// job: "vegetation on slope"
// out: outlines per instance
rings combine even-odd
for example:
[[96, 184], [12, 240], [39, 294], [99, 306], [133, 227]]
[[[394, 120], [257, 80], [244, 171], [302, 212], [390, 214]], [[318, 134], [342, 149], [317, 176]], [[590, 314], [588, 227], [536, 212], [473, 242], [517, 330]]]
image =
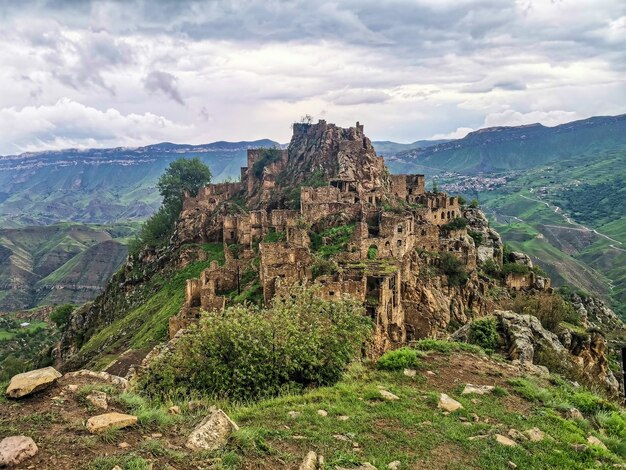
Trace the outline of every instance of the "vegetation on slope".
[[371, 324], [365, 315], [362, 305], [346, 300], [331, 302], [321, 300], [315, 288], [300, 288], [292, 290], [290, 297], [276, 297], [268, 309], [244, 304], [230, 307], [221, 312], [205, 314], [197, 327], [177, 341], [172, 352], [154, 361], [140, 378], [139, 387], [151, 396], [203, 394], [216, 398], [226, 398], [234, 400], [251, 400], [301, 390], [306, 387], [333, 384], [339, 379], [346, 366], [356, 355], [371, 329]]
[[143, 224], [137, 236], [130, 246], [130, 253], [135, 254], [148, 247], [159, 248], [167, 245], [174, 230], [176, 221], [180, 215], [183, 205], [184, 195], [196, 196], [199, 190], [211, 181], [212, 175], [210, 169], [198, 158], [191, 159], [178, 159], [172, 162], [158, 180], [157, 185], [159, 192], [163, 199], [161, 206], [157, 212]]
[[[626, 411], [582, 387], [577, 387], [555, 376], [544, 378], [529, 376], [505, 363], [497, 356], [486, 356], [474, 345], [426, 340], [416, 343], [417, 352], [410, 363], [416, 375], [406, 375], [402, 369], [382, 370], [369, 362], [355, 362], [335, 385], [311, 389], [304, 393], [264, 399], [256, 402], [238, 403], [197, 396], [192, 400], [173, 397], [151, 400], [134, 392], [122, 391], [103, 383], [93, 383], [64, 377], [52, 388], [17, 405], [5, 403], [0, 408], [0, 433], [5, 434], [26, 434], [35, 438], [40, 450], [30, 463], [44, 468], [53, 456], [59, 468], [81, 468], [109, 470], [116, 465], [126, 470], [173, 467], [182, 470], [199, 468], [232, 469], [295, 469], [311, 449], [325, 456], [326, 468], [352, 467], [366, 461], [381, 469], [398, 460], [403, 468], [503, 469], [511, 467], [510, 462], [523, 469], [559, 468], [586, 469], [591, 467], [610, 468], [623, 462], [626, 455]], [[225, 448], [210, 452], [191, 452], [183, 446], [188, 434], [207, 414], [209, 407], [218, 405], [241, 427], [232, 434]], [[135, 414], [139, 419], [138, 426], [97, 436], [89, 435], [81, 423], [97, 412], [84, 397], [94, 390], [104, 390], [109, 396], [110, 410]], [[463, 404], [463, 409], [445, 414], [436, 404], [442, 392]], [[461, 394], [466, 383], [495, 386], [489, 395]], [[71, 382], [80, 386], [77, 394], [68, 393], [51, 408], [52, 399]], [[543, 439], [532, 441], [523, 435], [534, 427], [544, 434]], [[496, 434], [511, 438], [517, 445], [505, 446], [496, 442]], [[398, 399], [389, 401], [381, 395], [381, 389], [393, 393]], [[167, 414], [171, 405], [179, 406], [180, 415]], [[575, 407], [583, 413], [577, 418], [568, 411]], [[590, 435], [600, 440], [601, 446], [588, 442]], [[59, 431], [54, 436], [49, 433], [51, 424]], [[129, 443], [127, 448], [117, 447], [120, 442]]]

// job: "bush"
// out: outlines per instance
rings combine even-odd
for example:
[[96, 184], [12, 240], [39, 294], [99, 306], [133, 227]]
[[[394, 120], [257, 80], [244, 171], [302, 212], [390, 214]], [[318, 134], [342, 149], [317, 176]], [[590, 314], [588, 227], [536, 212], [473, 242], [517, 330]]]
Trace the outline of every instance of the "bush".
[[471, 344], [477, 345], [486, 350], [494, 350], [498, 347], [499, 337], [497, 330], [496, 320], [492, 318], [486, 318], [484, 319], [477, 320], [470, 324], [468, 339]]
[[477, 199], [473, 199], [471, 202], [469, 207], [472, 208], [477, 208], [479, 207], [479, 203]]
[[540, 321], [543, 327], [551, 331], [556, 331], [562, 320], [572, 324], [578, 324], [580, 320], [579, 316], [570, 304], [563, 299], [560, 295], [544, 293], [533, 295], [519, 293], [507, 303], [506, 308], [514, 311], [520, 314], [529, 314], [537, 317]]
[[74, 311], [75, 307], [73, 304], [65, 304], [55, 308], [50, 315], [50, 319], [61, 329], [65, 327], [68, 322], [72, 312]]
[[444, 274], [448, 277], [448, 281], [451, 286], [457, 286], [465, 284], [468, 278], [468, 275], [463, 266], [463, 263], [454, 255], [447, 252], [444, 252], [441, 257], [441, 267]]
[[440, 228], [444, 233], [448, 233], [454, 230], [460, 230], [466, 228], [468, 223], [467, 219], [462, 217], [458, 217], [445, 224], [440, 226]]
[[284, 392], [299, 391], [308, 386], [331, 385], [337, 381], [348, 364], [360, 350], [371, 331], [371, 322], [364, 314], [362, 305], [348, 300], [332, 302], [322, 300], [316, 288], [293, 287], [290, 296], [274, 298], [271, 308], [261, 308], [249, 305], [239, 305], [228, 308], [221, 313], [205, 314], [197, 327], [177, 342], [172, 352], [153, 362], [138, 382], [138, 387], [149, 395], [158, 397], [167, 394], [189, 395], [199, 393], [216, 398], [224, 398], [239, 401], [275, 396]]
[[395, 371], [403, 370], [407, 368], [415, 367], [418, 363], [418, 354], [417, 350], [408, 347], [404, 347], [399, 349], [385, 352], [377, 361], [377, 368], [382, 370]]
[[470, 237], [474, 240], [475, 246], [478, 247], [482, 245], [483, 241], [483, 235], [481, 232], [473, 231], [470, 230], [468, 233]]

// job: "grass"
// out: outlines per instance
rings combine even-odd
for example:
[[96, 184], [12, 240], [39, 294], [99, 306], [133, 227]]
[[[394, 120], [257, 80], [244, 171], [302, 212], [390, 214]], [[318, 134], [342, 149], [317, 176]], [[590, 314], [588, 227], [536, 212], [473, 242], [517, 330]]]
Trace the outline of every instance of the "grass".
[[[378, 468], [385, 468], [391, 461], [400, 460], [404, 468], [427, 467], [427, 462], [441, 452], [445, 452], [448, 464], [458, 468], [503, 469], [513, 460], [520, 468], [588, 468], [596, 458], [611, 463], [620, 462], [614, 453], [591, 447], [581, 454], [574, 451], [570, 444], [585, 443], [590, 429], [588, 422], [576, 423], [563, 419], [555, 410], [541, 405], [524, 414], [508, 409], [504, 402], [510, 394], [502, 387], [487, 399], [473, 400], [469, 397], [451, 393], [454, 398], [463, 404], [464, 409], [446, 416], [436, 409], [437, 391], [427, 388], [422, 380], [411, 380], [399, 372], [384, 372], [356, 364], [337, 386], [316, 389], [304, 395], [282, 397], [229, 409], [230, 416], [241, 426], [241, 431], [235, 434], [228, 450], [237, 454], [245, 461], [258, 459], [270, 462], [277, 458], [295, 467], [309, 448], [323, 452], [329, 469], [368, 461]], [[516, 448], [501, 447], [491, 438], [469, 440], [473, 435], [505, 433], [512, 428], [523, 431], [537, 426], [552, 438], [538, 443], [524, 442]], [[543, 398], [528, 380], [514, 385], [516, 391], [529, 389], [527, 396], [534, 401]], [[379, 386], [401, 397], [396, 401], [385, 401], [380, 399]], [[463, 423], [459, 417], [469, 418], [474, 413], [490, 422]], [[323, 417], [316, 413], [318, 409], [325, 409], [329, 416]], [[289, 415], [290, 410], [300, 413], [294, 418]], [[349, 416], [349, 420], [339, 420], [338, 416]]]
[[86, 470], [111, 470], [114, 466], [119, 466], [124, 470], [148, 470], [152, 468], [152, 465], [146, 460], [144, 458], [134, 454], [128, 454], [126, 455], [114, 456], [98, 457], [87, 465]]
[[145, 284], [144, 291], [150, 293], [146, 301], [125, 312], [117, 312], [118, 319], [96, 332], [81, 348], [80, 355], [88, 355], [97, 353], [99, 359], [89, 364], [90, 368], [101, 369], [111, 362], [111, 355], [115, 356], [128, 348], [141, 349], [147, 348], [167, 337], [169, 318], [178, 313], [184, 301], [186, 280], [199, 277], [202, 271], [208, 267], [213, 260], [224, 263], [223, 244], [215, 243], [201, 246], [209, 256], [206, 261], [193, 262], [170, 277], [156, 275]]

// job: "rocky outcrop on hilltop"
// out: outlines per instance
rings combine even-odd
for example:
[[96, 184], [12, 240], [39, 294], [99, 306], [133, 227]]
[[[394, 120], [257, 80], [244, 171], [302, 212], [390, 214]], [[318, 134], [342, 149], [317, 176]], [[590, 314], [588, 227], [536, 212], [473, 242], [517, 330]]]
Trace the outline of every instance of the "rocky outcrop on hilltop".
[[291, 186], [303, 183], [310, 173], [319, 172], [327, 180], [338, 179], [351, 182], [359, 189], [371, 190], [382, 187], [389, 187], [389, 176], [384, 164], [383, 158], [377, 156], [369, 138], [365, 136], [363, 126], [357, 122], [356, 127], [342, 128], [321, 120], [318, 124], [294, 124], [294, 132], [288, 150], [292, 163], [283, 172], [285, 185]]

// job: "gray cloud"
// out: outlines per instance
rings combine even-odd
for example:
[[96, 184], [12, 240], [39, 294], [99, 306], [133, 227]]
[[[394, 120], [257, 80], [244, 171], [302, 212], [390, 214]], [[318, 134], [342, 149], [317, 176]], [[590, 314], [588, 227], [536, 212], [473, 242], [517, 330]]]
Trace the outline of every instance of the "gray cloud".
[[[93, 0], [40, 0], [36, 1], [0, 0], [0, 110], [7, 116], [31, 106], [47, 111], [50, 121], [31, 140], [47, 146], [66, 137], [85, 141], [91, 131], [96, 143], [113, 140], [105, 125], [110, 116], [151, 116], [143, 122], [165, 123], [166, 140], [191, 139], [198, 143], [214, 139], [270, 137], [280, 141], [288, 138], [285, 122], [308, 113], [339, 122], [365, 121], [373, 137], [409, 141], [495, 122], [506, 125], [538, 118], [553, 122], [573, 116], [622, 113], [626, 105], [626, 3], [621, 0], [390, 0], [294, 1], [270, 0]], [[59, 101], [64, 99], [102, 113], [95, 129], [76, 136], [67, 122], [60, 123]], [[135, 142], [154, 134], [131, 135], [123, 126], [113, 126], [121, 142]], [[8, 131], [0, 128], [0, 142], [11, 138]], [[28, 133], [20, 134], [20, 146], [27, 145]]]
[[145, 78], [143, 82], [146, 90], [152, 93], [162, 93], [174, 101], [182, 105], [185, 105], [177, 86], [178, 79], [173, 75], [169, 73], [161, 71], [151, 71]]

